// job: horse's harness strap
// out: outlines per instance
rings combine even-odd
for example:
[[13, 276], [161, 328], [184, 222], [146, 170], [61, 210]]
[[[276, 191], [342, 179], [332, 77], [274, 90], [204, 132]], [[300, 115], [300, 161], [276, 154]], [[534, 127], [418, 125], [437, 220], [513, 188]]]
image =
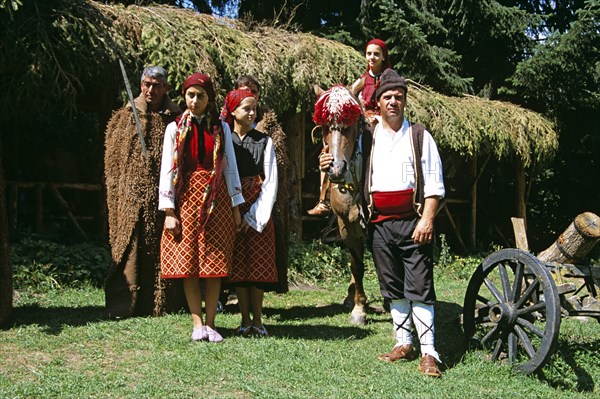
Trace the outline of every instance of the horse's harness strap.
[[[352, 182], [345, 181], [338, 183], [332, 183], [332, 187], [336, 188], [343, 193], [348, 191], [353, 193], [353, 203], [357, 203], [360, 199], [360, 186], [359, 173], [356, 172], [357, 163], [362, 161], [358, 156], [359, 152], [358, 145], [360, 138], [360, 131], [356, 136], [354, 140], [354, 147], [352, 155], [350, 161], [350, 173], [352, 178]], [[314, 133], [318, 128], [322, 128], [322, 125], [317, 125], [312, 129], [311, 133], [311, 137], [314, 143]], [[342, 129], [342, 127], [338, 126], [333, 126], [329, 128], [333, 128]]]
[[343, 193], [347, 191], [353, 193], [352, 200], [353, 203], [357, 203], [360, 199], [360, 182], [358, 178], [358, 174], [356, 172], [355, 167], [356, 161], [354, 156], [353, 158], [350, 167], [351, 176], [353, 181], [351, 182], [334, 183], [333, 187], [338, 189]]
[[311, 140], [313, 144], [316, 144], [315, 137], [315, 131], [319, 129], [322, 129], [322, 126], [320, 125], [316, 125], [311, 131]]

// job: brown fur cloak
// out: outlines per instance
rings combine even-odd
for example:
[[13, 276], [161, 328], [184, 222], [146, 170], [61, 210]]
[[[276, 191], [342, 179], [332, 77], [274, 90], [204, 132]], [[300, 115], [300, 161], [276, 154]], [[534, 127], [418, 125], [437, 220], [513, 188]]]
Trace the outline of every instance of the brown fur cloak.
[[272, 216], [275, 228], [276, 246], [276, 261], [279, 280], [273, 290], [282, 293], [288, 291], [287, 273], [288, 269], [289, 231], [289, 189], [288, 172], [290, 165], [286, 143], [286, 135], [278, 121], [274, 112], [269, 110], [265, 112], [262, 119], [257, 125], [256, 129], [270, 136], [273, 141], [277, 163], [278, 173], [278, 188], [276, 201], [273, 209]]
[[158, 211], [158, 189], [164, 133], [166, 127], [180, 112], [179, 108], [166, 96], [162, 113], [147, 112], [145, 100], [141, 96], [135, 99], [136, 108], [141, 121], [147, 154], [144, 158], [131, 106], [124, 107], [114, 112], [107, 126], [105, 141], [105, 176], [109, 229], [109, 235], [113, 264], [107, 278], [105, 288], [107, 307], [110, 317], [125, 317], [134, 314], [163, 314], [167, 299], [165, 295], [165, 283], [160, 278], [159, 254], [160, 250], [160, 239], [165, 215]]

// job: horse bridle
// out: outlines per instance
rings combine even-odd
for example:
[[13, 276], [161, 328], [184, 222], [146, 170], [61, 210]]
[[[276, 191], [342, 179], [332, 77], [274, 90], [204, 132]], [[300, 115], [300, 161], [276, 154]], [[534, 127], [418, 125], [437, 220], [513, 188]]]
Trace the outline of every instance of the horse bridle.
[[[342, 193], [350, 192], [353, 193], [353, 202], [356, 202], [360, 194], [360, 180], [356, 170], [356, 166], [360, 135], [358, 132], [354, 139], [354, 147], [349, 162], [349, 169], [352, 180], [350, 183], [346, 180], [335, 182], [330, 180], [333, 186], [337, 188]], [[314, 133], [319, 128], [323, 129], [323, 125], [316, 125], [311, 132], [311, 138], [314, 143], [315, 139]], [[360, 126], [363, 122], [364, 118], [361, 116], [356, 129], [360, 132]], [[323, 135], [322, 140], [324, 145], [328, 144], [325, 140], [325, 135]], [[342, 131], [342, 127], [334, 127], [340, 131]], [[333, 129], [329, 126], [327, 126], [330, 133]]]

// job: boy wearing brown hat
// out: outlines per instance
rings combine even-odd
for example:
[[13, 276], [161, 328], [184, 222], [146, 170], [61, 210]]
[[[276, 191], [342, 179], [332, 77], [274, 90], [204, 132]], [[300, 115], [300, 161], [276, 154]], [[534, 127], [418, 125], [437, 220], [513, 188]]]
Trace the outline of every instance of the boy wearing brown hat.
[[[389, 303], [397, 342], [391, 351], [379, 356], [380, 361], [414, 360], [418, 356], [413, 346], [411, 329], [414, 323], [419, 338], [422, 357], [418, 369], [425, 375], [436, 377], [441, 376], [439, 355], [434, 346], [434, 303], [436, 299], [433, 278], [433, 225], [439, 201], [445, 194], [442, 173], [442, 166], [437, 147], [430, 133], [421, 125], [412, 124], [404, 118], [407, 90], [406, 81], [390, 68], [382, 73], [379, 86], [374, 93], [382, 116], [373, 133], [373, 141], [365, 173], [365, 194], [369, 217], [369, 237], [382, 295]], [[321, 156], [320, 167], [326, 170], [333, 160], [330, 156]], [[413, 141], [422, 148], [420, 159], [415, 162], [415, 155], [420, 152], [413, 149]], [[417, 191], [421, 192], [422, 201], [417, 199]], [[423, 185], [416, 184], [422, 178]]]

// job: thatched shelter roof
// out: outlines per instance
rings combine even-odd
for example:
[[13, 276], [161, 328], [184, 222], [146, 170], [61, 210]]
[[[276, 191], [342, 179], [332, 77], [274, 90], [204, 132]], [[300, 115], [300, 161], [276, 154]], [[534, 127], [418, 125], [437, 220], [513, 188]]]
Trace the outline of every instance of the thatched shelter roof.
[[425, 124], [435, 136], [436, 141], [440, 147], [454, 150], [463, 155], [474, 156], [480, 154], [491, 154], [496, 160], [512, 156], [517, 157], [527, 166], [549, 162], [553, 157], [558, 148], [558, 136], [552, 123], [542, 115], [507, 102], [493, 101], [474, 96], [452, 97], [442, 95], [409, 80], [409, 94], [407, 108], [408, 118]]
[[[253, 74], [263, 85], [261, 101], [281, 115], [287, 112], [311, 108], [315, 98], [312, 87], [315, 82], [325, 87], [335, 83], [349, 84], [364, 72], [364, 55], [350, 47], [306, 33], [296, 33], [277, 28], [264, 26], [249, 28], [239, 21], [200, 14], [190, 10], [164, 6], [149, 7], [110, 5], [88, 0], [57, 0], [40, 2], [26, 2], [12, 17], [0, 10], [2, 56], [0, 71], [12, 79], [5, 79], [0, 88], [7, 97], [0, 104], [5, 110], [19, 112], [26, 108], [43, 109], [57, 104], [74, 109], [88, 95], [121, 88], [118, 59], [123, 59], [135, 88], [143, 65], [158, 64], [169, 70], [172, 94], [177, 94], [181, 83], [193, 71], [201, 71], [212, 75], [221, 99], [241, 73]], [[448, 148], [465, 155], [491, 154], [498, 159], [516, 155], [527, 165], [551, 159], [557, 148], [557, 135], [551, 123], [538, 114], [510, 104], [473, 97], [446, 97], [414, 82], [409, 89], [408, 113], [412, 120], [426, 124], [442, 148]]]

